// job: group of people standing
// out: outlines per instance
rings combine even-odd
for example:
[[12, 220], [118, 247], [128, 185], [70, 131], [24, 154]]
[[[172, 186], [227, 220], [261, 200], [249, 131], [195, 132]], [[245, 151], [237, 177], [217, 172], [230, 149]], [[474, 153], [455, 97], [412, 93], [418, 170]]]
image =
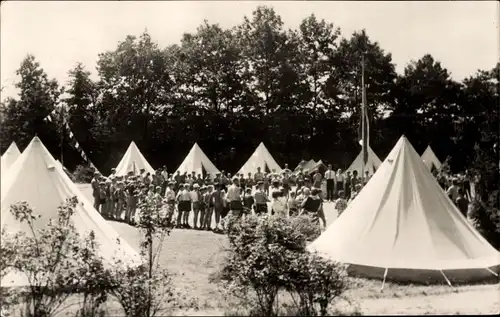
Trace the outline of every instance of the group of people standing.
[[[293, 173], [286, 164], [281, 173], [266, 173], [257, 168], [257, 173], [239, 174], [232, 176], [222, 171], [214, 176], [191, 173], [178, 173], [174, 175], [167, 173], [166, 168], [161, 169], [152, 174], [143, 170], [137, 175], [131, 172], [124, 176], [115, 175], [114, 169], [108, 178], [96, 172], [91, 182], [94, 200], [94, 206], [106, 219], [121, 220], [134, 225], [141, 197], [152, 192], [164, 197], [165, 216], [176, 221], [176, 227], [220, 231], [224, 226], [224, 221], [229, 215], [241, 217], [247, 214], [276, 214], [286, 216], [295, 216], [305, 213], [309, 214], [326, 226], [326, 221], [323, 209], [325, 198], [321, 185], [326, 181], [326, 201], [335, 202], [335, 206], [339, 214], [345, 209], [349, 200], [353, 198], [360, 189], [363, 182], [359, 180], [356, 173], [344, 175], [340, 169], [335, 174], [330, 166], [324, 175], [318, 171], [311, 175], [299, 170]], [[215, 215], [215, 227], [212, 229], [212, 219]], [[193, 219], [190, 225], [191, 214]], [[332, 179], [334, 185], [332, 190]]]

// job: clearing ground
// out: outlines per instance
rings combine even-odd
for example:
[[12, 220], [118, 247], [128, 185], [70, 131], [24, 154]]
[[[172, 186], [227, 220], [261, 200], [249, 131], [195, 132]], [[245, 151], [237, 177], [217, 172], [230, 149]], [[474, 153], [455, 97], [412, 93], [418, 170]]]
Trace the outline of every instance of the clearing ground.
[[[386, 283], [384, 291], [380, 293], [381, 281], [352, 278], [355, 286], [347, 294], [359, 305], [358, 310], [364, 314], [490, 314], [497, 314], [500, 310], [500, 284], [492, 284], [450, 287], [446, 285], [425, 286]], [[161, 260], [161, 265], [177, 275], [174, 280], [178, 288], [187, 291], [190, 295], [199, 299], [200, 310], [192, 315], [222, 315], [227, 310], [226, 305], [222, 300], [221, 293], [217, 286], [209, 283], [209, 277], [212, 273], [217, 272], [224, 257], [224, 249], [227, 245], [226, 236], [210, 232], [179, 229], [173, 231], [164, 243]], [[134, 247], [139, 250], [140, 233], [136, 228], [120, 222], [110, 222], [117, 232]], [[332, 204], [326, 204], [325, 210], [329, 224], [335, 220], [335, 214]], [[90, 185], [78, 185], [87, 198], [92, 199]], [[353, 310], [345, 303], [339, 303], [338, 310], [347, 312]]]

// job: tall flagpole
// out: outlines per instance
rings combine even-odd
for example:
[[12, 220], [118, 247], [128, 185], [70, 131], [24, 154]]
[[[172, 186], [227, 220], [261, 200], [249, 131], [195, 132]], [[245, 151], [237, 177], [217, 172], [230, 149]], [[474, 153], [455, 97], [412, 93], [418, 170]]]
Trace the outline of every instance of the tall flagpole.
[[61, 150], [60, 157], [61, 165], [64, 166], [63, 150], [64, 142], [64, 127], [65, 123], [64, 116], [63, 107], [61, 107], [60, 112], [61, 125], [60, 130], [60, 152]]
[[361, 82], [362, 90], [362, 109], [361, 113], [362, 123], [361, 131], [362, 147], [362, 155], [361, 174], [360, 176], [362, 180], [364, 178], [365, 160], [365, 144], [366, 140], [365, 129], [365, 119], [366, 121], [365, 112], [365, 91], [364, 72], [364, 52], [362, 55], [362, 79], [361, 77], [362, 84]]

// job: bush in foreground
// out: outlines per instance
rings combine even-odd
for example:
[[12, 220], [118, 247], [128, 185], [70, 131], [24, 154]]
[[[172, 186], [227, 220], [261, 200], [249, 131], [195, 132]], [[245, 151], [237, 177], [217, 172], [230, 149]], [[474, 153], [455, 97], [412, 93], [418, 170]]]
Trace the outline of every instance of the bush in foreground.
[[141, 233], [140, 253], [146, 262], [138, 267], [130, 268], [117, 259], [110, 271], [112, 286], [109, 294], [118, 301], [127, 317], [150, 317], [169, 314], [176, 309], [197, 308], [197, 301], [184, 302], [184, 295], [176, 290], [172, 282], [172, 274], [165, 269], [159, 268], [159, 261], [164, 240], [174, 226], [166, 212], [162, 196], [155, 193], [149, 192], [141, 195], [139, 199], [139, 210], [137, 226]]
[[229, 294], [239, 299], [241, 303], [249, 308], [249, 314], [263, 316], [276, 316], [280, 314], [280, 309], [278, 305], [278, 296], [287, 294], [297, 315], [310, 316], [326, 316], [329, 312], [329, 307], [347, 288], [347, 277], [345, 267], [307, 251], [307, 242], [314, 239], [319, 233], [319, 227], [307, 216], [287, 218], [270, 216], [266, 217], [249, 216], [241, 220], [230, 220], [228, 227], [228, 235], [230, 244], [227, 260], [218, 277], [218, 282], [222, 284]]
[[[164, 239], [174, 225], [166, 220], [161, 197], [152, 193], [141, 197], [139, 220], [138, 224], [144, 238], [141, 244], [141, 254], [146, 261], [141, 265], [132, 267], [117, 259], [112, 263], [105, 263], [98, 253], [98, 247], [93, 231], [85, 236], [79, 235], [71, 219], [78, 202], [76, 197], [67, 200], [58, 210], [58, 218], [49, 220], [48, 225], [41, 229], [34, 225], [38, 217], [27, 203], [22, 202], [12, 206], [11, 211], [24, 230], [16, 233], [10, 233], [3, 229], [0, 247], [0, 274], [3, 284], [12, 280], [21, 281], [9, 288], [1, 287], [0, 300], [2, 307], [2, 316], [10, 312], [6, 308], [10, 308], [11, 316], [42, 317], [52, 317], [63, 311], [68, 315], [67, 309], [74, 305], [78, 305], [75, 316], [82, 317], [106, 316], [103, 304], [107, 302], [108, 296], [117, 299], [126, 317], [150, 317], [164, 314], [167, 309], [183, 309], [187, 304], [190, 308], [197, 307], [195, 301], [184, 301], [183, 295], [174, 289], [169, 271], [159, 268], [158, 261]], [[70, 297], [78, 299], [77, 304], [68, 304]]]
[[[44, 229], [39, 229], [34, 225], [38, 217], [26, 202], [22, 202], [11, 207], [11, 212], [20, 223], [28, 232], [21, 231], [14, 234], [3, 232], [1, 241], [9, 241], [2, 253], [9, 255], [4, 263], [3, 269], [6, 282], [17, 281], [10, 290], [11, 302], [18, 300], [22, 307], [16, 315], [35, 317], [47, 317], [56, 315], [63, 308], [63, 303], [74, 294], [83, 293], [87, 306], [80, 312], [87, 313], [91, 311], [98, 312], [103, 301], [93, 300], [105, 296], [106, 287], [101, 279], [104, 275], [102, 261], [97, 255], [93, 231], [86, 237], [81, 237], [76, 231], [70, 219], [78, 202], [74, 196], [58, 208], [58, 219], [51, 219]], [[89, 307], [90, 302], [94, 307]]]

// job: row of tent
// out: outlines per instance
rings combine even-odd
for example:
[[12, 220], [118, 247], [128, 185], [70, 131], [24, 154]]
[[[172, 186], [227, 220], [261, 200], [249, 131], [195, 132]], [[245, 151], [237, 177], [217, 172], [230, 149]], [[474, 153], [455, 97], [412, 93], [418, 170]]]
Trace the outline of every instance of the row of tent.
[[[186, 157], [176, 171], [183, 173], [209, 174], [214, 175], [220, 172], [203, 151], [196, 142]], [[261, 171], [276, 172], [281, 172], [282, 168], [278, 164], [264, 144], [261, 142], [248, 160], [238, 172], [238, 174], [246, 175], [250, 173], [254, 174], [259, 167]], [[135, 143], [132, 141], [122, 159], [116, 167], [116, 175], [125, 175], [129, 172], [138, 173], [141, 169], [154, 174], [154, 169], [148, 162]], [[1, 158], [1, 170], [6, 172], [20, 155], [20, 152], [14, 141]], [[300, 162], [295, 171], [302, 169], [303, 172], [310, 174], [326, 168], [325, 164], [321, 160], [317, 161], [312, 160]], [[422, 159], [429, 170], [434, 168], [439, 169], [441, 164], [429, 145], [422, 155]], [[373, 175], [382, 162], [372, 149], [368, 147], [368, 161], [364, 168], [372, 175]], [[360, 153], [346, 171], [352, 171], [357, 170], [359, 174], [362, 170], [363, 164], [362, 153]]]
[[[358, 195], [337, 220], [328, 227], [319, 238], [309, 245], [309, 249], [335, 261], [348, 264], [351, 271], [359, 275], [395, 280], [425, 282], [434, 278], [449, 281], [453, 278], [471, 281], [497, 274], [500, 264], [500, 254], [477, 232], [446, 195], [407, 139], [403, 136]], [[29, 229], [19, 223], [10, 213], [10, 205], [24, 200], [42, 216], [35, 224], [36, 228], [44, 228], [49, 218], [56, 217], [57, 207], [67, 198], [77, 196], [80, 202], [73, 217], [76, 228], [81, 235], [93, 229], [102, 255], [107, 262], [111, 264], [113, 255], [132, 265], [142, 260], [135, 250], [127, 244], [101, 216], [70, 179], [36, 136], [23, 153], [10, 168], [8, 174], [2, 178], [0, 226], [7, 227], [9, 232], [23, 231], [29, 234]], [[1, 281], [3, 286], [26, 285], [26, 278], [15, 272], [10, 272]]]

